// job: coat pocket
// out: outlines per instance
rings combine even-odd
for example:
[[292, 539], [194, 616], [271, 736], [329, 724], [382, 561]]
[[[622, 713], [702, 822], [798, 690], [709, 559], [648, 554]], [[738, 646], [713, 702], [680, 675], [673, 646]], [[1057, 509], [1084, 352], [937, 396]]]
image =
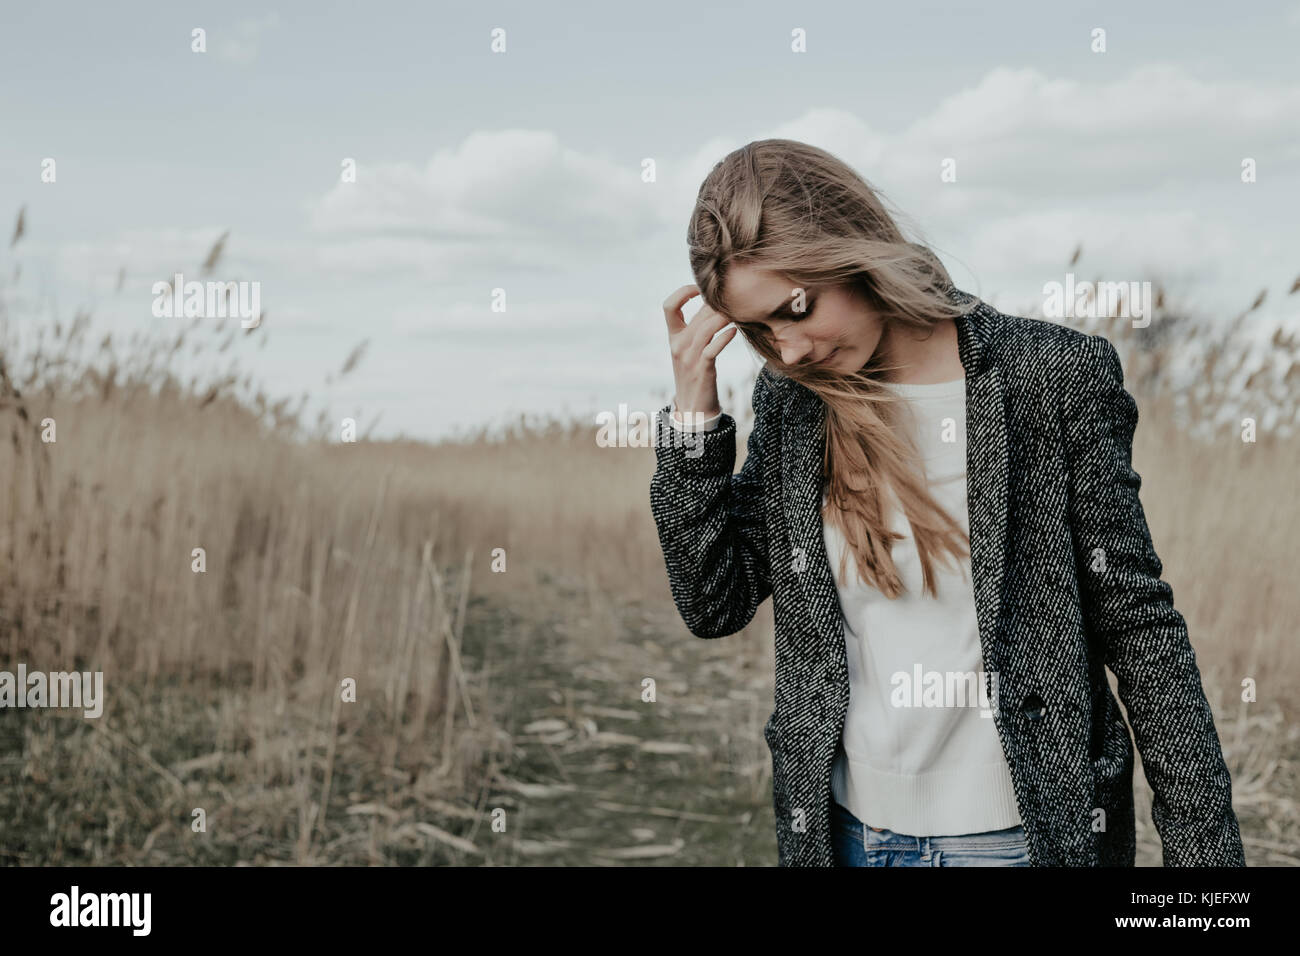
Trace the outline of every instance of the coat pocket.
[[763, 727], [763, 735], [771, 751], [777, 750], [775, 742], [778, 738], [777, 721], [777, 714], [774, 710]]
[[791, 830], [789, 782], [785, 776], [786, 755], [778, 714], [774, 711], [764, 726], [763, 734], [771, 754], [772, 778], [772, 801], [779, 853], [783, 865], [792, 851], [794, 835]]
[[787, 782], [784, 778], [784, 769], [786, 762], [786, 754], [778, 715], [774, 712], [768, 719], [763, 730], [764, 737], [770, 752], [774, 801], [779, 802], [781, 798], [785, 796]]

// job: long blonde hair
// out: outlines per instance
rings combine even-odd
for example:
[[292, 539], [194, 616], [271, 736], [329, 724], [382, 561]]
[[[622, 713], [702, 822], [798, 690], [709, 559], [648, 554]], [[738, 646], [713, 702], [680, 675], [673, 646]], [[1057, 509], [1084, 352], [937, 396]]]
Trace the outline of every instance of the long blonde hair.
[[[724, 284], [729, 265], [745, 264], [789, 278], [792, 290], [839, 284], [880, 313], [886, 335], [892, 323], [924, 331], [970, 310], [949, 296], [954, 286], [940, 261], [926, 246], [906, 239], [875, 189], [847, 165], [825, 151], [797, 141], [772, 139], [752, 142], [721, 159], [701, 185], [688, 230], [690, 264], [704, 303], [729, 318]], [[890, 530], [887, 509], [891, 489], [911, 527], [924, 577], [924, 589], [935, 596], [934, 562], [937, 557], [963, 558], [969, 556], [969, 535], [930, 495], [916, 447], [900, 428], [898, 398], [881, 385], [880, 374], [891, 367], [875, 356], [859, 371], [847, 374], [822, 368], [785, 365], [769, 333], [742, 326], [741, 333], [773, 371], [807, 387], [826, 404], [823, 471], [828, 499], [822, 517], [839, 527], [854, 554], [860, 580], [895, 599], [904, 589], [890, 549], [901, 536]], [[841, 555], [840, 576], [844, 575], [846, 555]]]

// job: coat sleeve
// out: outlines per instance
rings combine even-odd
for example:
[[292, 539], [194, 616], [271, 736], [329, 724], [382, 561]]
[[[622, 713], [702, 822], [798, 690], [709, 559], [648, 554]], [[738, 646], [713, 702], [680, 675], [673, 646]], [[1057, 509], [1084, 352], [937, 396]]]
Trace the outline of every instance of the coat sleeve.
[[1183, 616], [1174, 608], [1171, 585], [1161, 580], [1162, 564], [1156, 553], [1139, 498], [1141, 479], [1131, 466], [1132, 441], [1138, 418], [1136, 402], [1124, 387], [1122, 366], [1114, 346], [1102, 336], [1090, 335], [1085, 340], [1062, 406], [1070, 476], [1070, 512], [1082, 600], [1090, 641], [1104, 651], [1105, 665], [1115, 674], [1153, 797], [1152, 818], [1162, 841], [1164, 866], [1245, 866], [1244, 852], [1231, 797], [1231, 782]]
[[768, 385], [760, 372], [754, 390], [755, 423], [747, 444], [747, 457], [740, 474], [732, 475], [736, 454], [736, 421], [725, 412], [715, 430], [693, 433], [679, 431], [667, 423], [670, 405], [656, 414], [656, 469], [650, 481], [650, 499], [673, 599], [689, 631], [706, 640], [733, 634], [746, 626], [771, 592], [764, 497], [762, 452], [766, 430]]

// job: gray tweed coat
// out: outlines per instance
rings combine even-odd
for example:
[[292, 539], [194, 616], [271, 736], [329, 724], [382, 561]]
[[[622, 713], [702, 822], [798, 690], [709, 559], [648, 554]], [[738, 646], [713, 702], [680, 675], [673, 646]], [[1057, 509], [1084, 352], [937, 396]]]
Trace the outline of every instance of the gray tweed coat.
[[[968, 499], [973, 587], [985, 672], [998, 672], [995, 724], [1008, 762], [1033, 866], [1134, 866], [1133, 740], [1104, 671], [1114, 672], [1153, 795], [1152, 812], [1167, 866], [1245, 866], [1243, 847], [1231, 799], [1231, 783], [1184, 619], [1174, 608], [1139, 500], [1140, 476], [1131, 468], [1131, 443], [1138, 416], [1115, 349], [1106, 339], [1042, 320], [1010, 316], [955, 288], [951, 296], [971, 308], [956, 320], [967, 385]], [[831, 774], [850, 694], [839, 597], [824, 547], [820, 511], [825, 404], [807, 388], [764, 367], [753, 390], [755, 421], [743, 469], [735, 476], [736, 421], [725, 413], [716, 430], [688, 436], [671, 428], [667, 406], [656, 415], [656, 469], [650, 483], [650, 499], [675, 604], [690, 632], [701, 638], [725, 637], [746, 627], [765, 598], [772, 597], [775, 626], [775, 707], [763, 730], [772, 756], [773, 796], [780, 866], [832, 866]]]

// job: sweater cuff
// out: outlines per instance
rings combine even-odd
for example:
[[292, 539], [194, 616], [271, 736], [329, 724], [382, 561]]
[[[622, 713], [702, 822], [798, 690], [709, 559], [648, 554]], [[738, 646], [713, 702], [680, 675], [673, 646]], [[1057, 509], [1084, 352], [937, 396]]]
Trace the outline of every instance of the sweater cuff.
[[[671, 405], [671, 414], [667, 417], [673, 427], [680, 431], [710, 431], [718, 429], [723, 413], [722, 411], [708, 418], [702, 418], [696, 413], [683, 413], [679, 411], [674, 401]], [[679, 420], [678, 415], [687, 415], [687, 421]]]
[[657, 459], [657, 467], [669, 472], [682, 475], [716, 477], [732, 474], [736, 454], [735, 421], [723, 411], [716, 428], [694, 431], [672, 425], [672, 405], [666, 405], [655, 416], [656, 437], [654, 442]]

